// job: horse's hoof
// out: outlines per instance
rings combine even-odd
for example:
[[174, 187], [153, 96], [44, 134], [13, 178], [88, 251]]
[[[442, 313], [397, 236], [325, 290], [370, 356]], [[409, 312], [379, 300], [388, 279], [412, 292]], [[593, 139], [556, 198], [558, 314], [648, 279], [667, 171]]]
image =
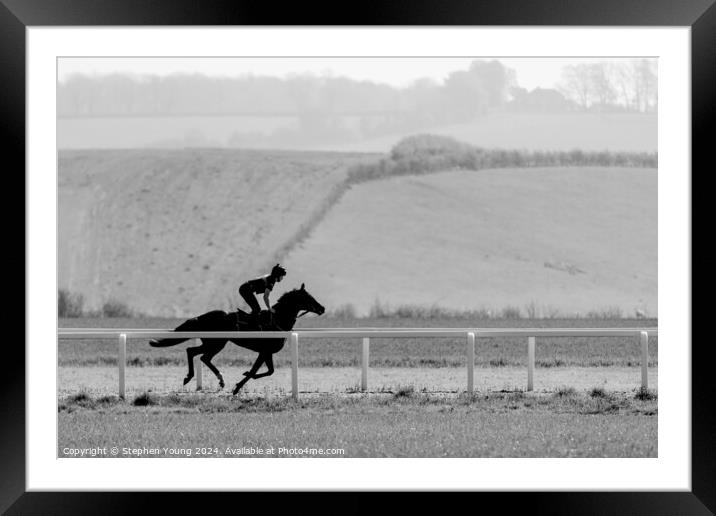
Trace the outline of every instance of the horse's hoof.
[[191, 377], [186, 377], [183, 381], [183, 385], [187, 385], [191, 380]]
[[251, 373], [248, 371], [247, 371], [243, 373], [242, 372], [243, 376], [250, 377], [251, 377]]
[[219, 389], [223, 389], [225, 386], [225, 384], [223, 380], [220, 380], [219, 385]]
[[240, 389], [238, 386], [234, 388], [232, 393], [234, 394], [232, 395], [237, 395], [240, 390]]

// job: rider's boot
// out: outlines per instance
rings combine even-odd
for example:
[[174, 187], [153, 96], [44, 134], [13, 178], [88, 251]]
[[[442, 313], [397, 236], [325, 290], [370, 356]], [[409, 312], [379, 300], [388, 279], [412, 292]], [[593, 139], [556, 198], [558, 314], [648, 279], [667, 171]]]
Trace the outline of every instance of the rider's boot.
[[261, 312], [260, 311], [256, 311], [251, 313], [252, 323], [257, 327], [259, 331], [262, 329], [261, 320], [260, 316]]

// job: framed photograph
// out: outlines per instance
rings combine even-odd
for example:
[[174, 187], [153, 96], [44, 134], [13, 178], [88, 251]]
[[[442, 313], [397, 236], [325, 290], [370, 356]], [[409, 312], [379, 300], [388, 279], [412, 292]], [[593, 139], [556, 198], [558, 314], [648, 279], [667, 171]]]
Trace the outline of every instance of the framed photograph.
[[[247, 15], [234, 5], [178, 3], [137, 7], [79, 1], [61, 3], [5, 1], [1, 11], [8, 150], [26, 170], [26, 348], [10, 350], [17, 370], [4, 392], [2, 510], [48, 511], [59, 501], [80, 510], [129, 509], [138, 491], [405, 491], [528, 492], [526, 503], [561, 513], [640, 512], [709, 514], [716, 506], [708, 437], [713, 433], [706, 347], [693, 339], [692, 319], [705, 309], [691, 301], [693, 171], [704, 166], [705, 130], [712, 122], [714, 8], [711, 1], [649, 4], [633, 2], [512, 5], [452, 3], [438, 11], [423, 1], [406, 13], [390, 7], [355, 14], [253, 11]], [[92, 491], [113, 492], [111, 496], [78, 496]]]

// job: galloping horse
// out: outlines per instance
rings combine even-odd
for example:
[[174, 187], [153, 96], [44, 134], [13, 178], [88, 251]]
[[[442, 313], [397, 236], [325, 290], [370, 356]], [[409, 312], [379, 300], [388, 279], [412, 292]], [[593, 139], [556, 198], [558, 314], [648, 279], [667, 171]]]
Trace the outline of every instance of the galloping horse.
[[[241, 310], [228, 313], [221, 310], [211, 311], [186, 321], [177, 327], [174, 331], [290, 331], [295, 324], [300, 312], [305, 311], [301, 315], [310, 312], [321, 316], [326, 310], [305, 288], [305, 283], [300, 288], [284, 293], [272, 307], [274, 312], [268, 322], [259, 327], [251, 324], [249, 314]], [[256, 379], [273, 374], [273, 354], [281, 350], [287, 338], [260, 338], [256, 339], [246, 338], [233, 339], [221, 338], [201, 338], [201, 346], [187, 348], [188, 366], [188, 373], [184, 381], [184, 386], [194, 377], [193, 359], [197, 355], [201, 355], [200, 359], [216, 376], [222, 389], [225, 384], [221, 374], [211, 361], [213, 357], [221, 351], [228, 341], [258, 353], [258, 357], [249, 371], [244, 373], [245, 378], [236, 384], [232, 394], [237, 394], [249, 379]], [[175, 345], [190, 339], [184, 338], [168, 338], [149, 341], [151, 347], [166, 347]], [[262, 364], [266, 364], [267, 369], [265, 373], [256, 374]], [[261, 313], [263, 319], [267, 314]]]

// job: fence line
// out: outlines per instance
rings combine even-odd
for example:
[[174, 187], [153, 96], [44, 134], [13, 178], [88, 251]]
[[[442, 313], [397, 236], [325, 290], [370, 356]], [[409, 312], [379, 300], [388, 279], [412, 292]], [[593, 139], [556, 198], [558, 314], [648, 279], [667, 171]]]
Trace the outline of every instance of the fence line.
[[[532, 392], [534, 378], [536, 337], [634, 337], [638, 339], [641, 351], [641, 388], [648, 389], [648, 336], [658, 336], [658, 328], [498, 328], [482, 329], [460, 328], [393, 328], [389, 330], [377, 328], [316, 328], [286, 332], [242, 332], [234, 331], [212, 332], [181, 332], [159, 329], [129, 329], [63, 328], [58, 330], [58, 337], [66, 339], [118, 338], [119, 396], [125, 398], [126, 347], [128, 338], [140, 339], [155, 338], [184, 338], [188, 339], [213, 338], [288, 338], [291, 356], [292, 396], [298, 400], [298, 347], [299, 337], [312, 338], [362, 338], [361, 369], [361, 390], [366, 391], [368, 387], [369, 354], [370, 338], [393, 338], [462, 337], [466, 339], [467, 377], [467, 393], [474, 393], [475, 337], [527, 337], [528, 370], [527, 375], [527, 390]], [[202, 364], [199, 360], [197, 375], [197, 389], [201, 389], [203, 381]]]

